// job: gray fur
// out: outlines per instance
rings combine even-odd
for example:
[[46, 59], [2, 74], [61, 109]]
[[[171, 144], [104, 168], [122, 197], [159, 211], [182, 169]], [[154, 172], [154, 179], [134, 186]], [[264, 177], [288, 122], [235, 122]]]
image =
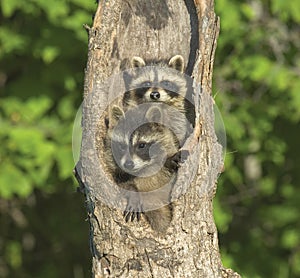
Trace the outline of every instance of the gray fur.
[[[141, 193], [140, 201], [129, 199], [131, 198], [130, 191], [128, 197], [128, 207], [136, 206], [140, 202], [144, 207], [150, 209], [144, 212], [146, 218], [153, 230], [161, 233], [165, 232], [172, 219], [172, 209], [171, 205], [167, 205], [171, 189], [170, 184], [176, 180], [177, 168], [169, 166], [173, 164], [172, 157], [178, 153], [180, 146], [179, 141], [172, 131], [161, 123], [164, 121], [165, 113], [161, 104], [149, 103], [132, 109], [124, 113], [120, 107], [114, 106], [111, 112], [110, 117], [114, 124], [109, 127], [105, 141], [105, 156], [107, 169], [120, 187], [131, 191], [142, 192], [149, 192], [160, 189], [168, 184], [167, 189], [151, 195], [150, 199], [144, 198]], [[152, 156], [150, 160], [144, 160], [136, 154], [134, 146], [140, 142], [154, 142]], [[122, 163], [125, 161], [123, 157], [129, 154], [133, 162], [137, 169], [131, 170], [126, 169]], [[114, 143], [118, 146], [126, 145], [129, 150], [113, 158]], [[136, 213], [135, 211], [126, 211], [126, 219], [133, 219]], [[126, 180], [121, 181], [120, 177], [128, 175], [131, 177]], [[152, 211], [151, 207], [156, 208]]]
[[[125, 80], [127, 90], [123, 98], [123, 104], [125, 111], [144, 103], [150, 102], [159, 103], [163, 103], [172, 108], [170, 109], [164, 108], [164, 115], [170, 113], [169, 117], [170, 121], [175, 127], [182, 146], [186, 138], [192, 133], [192, 125], [194, 125], [194, 110], [193, 106], [189, 101], [187, 95], [189, 88], [186, 76], [184, 74], [184, 58], [180, 55], [176, 55], [167, 62], [159, 61], [146, 62], [140, 57], [133, 57], [131, 64], [133, 68], [131, 76], [128, 80]], [[146, 88], [141, 95], [140, 88]]]

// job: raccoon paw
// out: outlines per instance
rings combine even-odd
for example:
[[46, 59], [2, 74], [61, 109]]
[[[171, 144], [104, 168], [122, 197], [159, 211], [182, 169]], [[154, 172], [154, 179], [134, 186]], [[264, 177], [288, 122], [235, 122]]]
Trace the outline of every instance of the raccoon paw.
[[183, 163], [187, 160], [187, 159], [189, 155], [189, 151], [187, 150], [181, 150], [180, 152], [179, 150], [180, 156], [180, 161], [178, 162]]
[[180, 152], [177, 152], [176, 154], [171, 157], [167, 159], [165, 166], [169, 168], [170, 169], [176, 170], [181, 166], [179, 165], [180, 159]]
[[166, 165], [168, 167], [171, 169], [176, 170], [180, 167], [180, 163], [183, 163], [187, 158], [189, 154], [189, 151], [185, 150], [181, 150], [167, 160]]
[[126, 222], [130, 221], [134, 221], [135, 217], [136, 218], [138, 222], [139, 221], [143, 212], [143, 207], [139, 200], [135, 200], [133, 201], [129, 199], [127, 203], [127, 205], [123, 214], [124, 217]]

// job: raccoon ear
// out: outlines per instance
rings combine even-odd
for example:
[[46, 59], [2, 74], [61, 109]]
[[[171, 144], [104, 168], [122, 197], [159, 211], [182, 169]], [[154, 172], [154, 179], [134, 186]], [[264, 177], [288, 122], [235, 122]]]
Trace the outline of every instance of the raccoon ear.
[[138, 67], [142, 67], [146, 65], [145, 61], [140, 57], [134, 56], [131, 61], [131, 64], [133, 68]]
[[114, 105], [111, 110], [111, 118], [109, 122], [111, 127], [114, 127], [118, 122], [121, 118], [125, 116], [124, 111], [118, 106]]
[[180, 55], [176, 55], [170, 59], [169, 63], [169, 67], [170, 67], [183, 73], [184, 69], [184, 58]]
[[162, 123], [163, 117], [162, 112], [160, 108], [156, 106], [151, 106], [147, 111], [145, 115], [146, 119], [150, 122]]

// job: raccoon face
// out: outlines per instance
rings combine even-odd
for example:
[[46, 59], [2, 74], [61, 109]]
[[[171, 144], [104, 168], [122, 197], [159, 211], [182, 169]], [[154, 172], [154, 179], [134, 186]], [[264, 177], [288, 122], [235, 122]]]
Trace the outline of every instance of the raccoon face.
[[[168, 152], [172, 151], [171, 155], [178, 150], [174, 139], [173, 134], [170, 130], [159, 123], [157, 123], [161, 117], [161, 112], [158, 107], [150, 107], [146, 113], [145, 118], [149, 121], [135, 128], [134, 124], [131, 119], [137, 116], [129, 114], [129, 119], [122, 118], [112, 132], [111, 145], [113, 156], [116, 163], [122, 170], [129, 174], [136, 176], [149, 176], [154, 174], [160, 170], [163, 167], [164, 163], [169, 155]], [[114, 114], [118, 115], [123, 114], [116, 110]]]
[[159, 63], [157, 64], [152, 64], [146, 67], [146, 62], [140, 57], [133, 57], [132, 62], [132, 66], [136, 68], [136, 75], [132, 79], [128, 87], [129, 91], [125, 93], [124, 99], [126, 103], [130, 105], [132, 101], [137, 103], [134, 104], [139, 104], [145, 102], [153, 102], [157, 101], [171, 104], [172, 102], [181, 97], [185, 96], [187, 88], [186, 80], [183, 73], [184, 69], [184, 61], [182, 56], [177, 55], [170, 59], [168, 64]]
[[[160, 80], [162, 81], [157, 80], [157, 81], [149, 79], [150, 80], [145, 81], [141, 80], [136, 80], [134, 85], [132, 85], [138, 89], [135, 89], [135, 97], [141, 102], [145, 102], [158, 101], [167, 103], [171, 102], [172, 99], [178, 97], [182, 89], [180, 88], [180, 84], [176, 84], [175, 82], [167, 80]], [[142, 83], [137, 83], [140, 81]], [[186, 84], [182, 84], [183, 86]]]
[[163, 142], [160, 137], [160, 134], [156, 134], [156, 133], [160, 127], [156, 124], [152, 123], [153, 124], [145, 124], [135, 131], [131, 139], [130, 149], [130, 153], [133, 164], [134, 165], [133, 170], [138, 174], [144, 176], [148, 176], [153, 174], [161, 169], [167, 157], [167, 153]]
[[153, 123], [148, 123], [150, 124], [145, 124], [135, 130], [134, 130], [132, 134], [123, 133], [122, 139], [119, 135], [114, 134], [111, 145], [115, 161], [122, 170], [130, 174], [135, 176], [140, 175], [145, 176], [150, 175], [158, 171], [162, 167], [163, 163], [166, 159], [166, 153], [161, 143], [156, 141], [157, 139], [154, 133], [156, 128]]

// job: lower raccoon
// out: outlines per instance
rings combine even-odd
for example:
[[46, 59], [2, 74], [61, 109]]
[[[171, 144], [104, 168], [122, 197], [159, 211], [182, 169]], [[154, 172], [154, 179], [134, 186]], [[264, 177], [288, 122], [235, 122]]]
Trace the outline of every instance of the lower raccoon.
[[194, 127], [195, 117], [194, 105], [192, 103], [192, 91], [193, 91], [191, 79], [184, 74], [184, 58], [180, 55], [176, 55], [167, 62], [165, 61], [145, 61], [140, 57], [133, 57], [131, 63], [133, 68], [131, 74], [127, 73], [124, 75], [126, 91], [123, 98], [123, 106], [128, 109], [146, 102], [161, 102], [176, 108]]
[[[140, 218], [141, 213], [143, 213], [153, 230], [160, 232], [165, 232], [169, 225], [172, 219], [172, 206], [168, 205], [172, 185], [176, 180], [178, 165], [181, 159], [180, 144], [175, 134], [168, 128], [160, 123], [163, 112], [160, 105], [154, 104], [138, 106], [138, 108], [129, 110], [126, 114], [119, 106], [113, 106], [111, 113], [110, 126], [105, 140], [106, 156], [108, 167], [116, 182], [120, 187], [128, 190], [127, 199], [127, 205], [124, 214], [126, 221]], [[147, 194], [152, 194], [148, 198]], [[151, 193], [143, 194], [150, 191]]]

